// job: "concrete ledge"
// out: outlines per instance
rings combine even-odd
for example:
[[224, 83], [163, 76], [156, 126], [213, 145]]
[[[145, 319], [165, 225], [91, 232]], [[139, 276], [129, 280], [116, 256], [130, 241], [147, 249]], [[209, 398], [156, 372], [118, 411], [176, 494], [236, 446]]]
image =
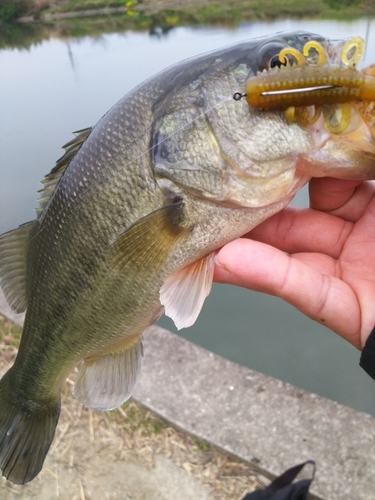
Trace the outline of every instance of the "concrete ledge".
[[274, 476], [291, 466], [308, 459], [314, 459], [317, 464], [317, 473], [311, 493], [326, 500], [370, 500], [375, 498], [375, 418], [316, 395], [304, 391], [291, 385], [235, 364], [159, 328], [153, 326], [145, 334], [145, 355], [141, 379], [134, 394], [135, 398], [166, 419], [182, 429], [219, 447], [257, 466], [263, 473]]
[[[326, 500], [371, 500], [375, 498], [375, 418], [316, 395], [304, 391], [291, 385], [235, 364], [218, 356], [158, 327], [152, 327], [144, 334], [145, 356], [143, 363], [141, 379], [134, 393], [134, 398], [179, 428], [227, 451], [253, 464], [264, 474], [273, 477], [291, 466], [308, 459], [314, 459], [317, 464], [317, 473], [312, 492], [315, 497]], [[5, 306], [0, 295], [0, 313], [20, 323], [23, 316], [15, 317]]]

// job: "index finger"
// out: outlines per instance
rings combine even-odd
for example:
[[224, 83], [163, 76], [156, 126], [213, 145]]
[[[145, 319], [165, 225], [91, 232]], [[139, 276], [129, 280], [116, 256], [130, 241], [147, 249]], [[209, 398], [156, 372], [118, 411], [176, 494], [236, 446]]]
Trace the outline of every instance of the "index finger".
[[312, 178], [309, 184], [310, 207], [314, 209], [332, 214], [342, 218], [348, 221], [355, 222], [362, 216], [371, 199], [375, 194], [375, 185], [373, 181], [367, 181], [365, 182], [330, 178]]
[[291, 207], [287, 208], [273, 216], [255, 228], [249, 233], [245, 237], [268, 244], [290, 254], [304, 252], [313, 252], [322, 253], [333, 258], [338, 258], [349, 235], [353, 228], [353, 224], [333, 215], [310, 209], [299, 209]]

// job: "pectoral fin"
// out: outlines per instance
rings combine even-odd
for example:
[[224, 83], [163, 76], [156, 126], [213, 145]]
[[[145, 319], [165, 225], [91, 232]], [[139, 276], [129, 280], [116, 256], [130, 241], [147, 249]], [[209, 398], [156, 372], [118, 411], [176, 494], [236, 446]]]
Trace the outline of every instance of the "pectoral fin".
[[136, 222], [119, 237], [112, 249], [112, 254], [111, 258], [113, 267], [127, 275], [134, 274], [141, 278], [143, 273], [149, 278], [150, 273], [157, 273], [164, 264], [170, 254], [175, 243], [182, 237], [188, 235], [189, 231], [183, 225], [182, 215], [183, 201], [181, 200], [177, 202], [154, 211]]
[[74, 384], [73, 394], [79, 402], [88, 407], [98, 410], [110, 410], [119, 406], [125, 402], [131, 395], [137, 380], [141, 367], [141, 359], [143, 355], [142, 340], [138, 337], [131, 345], [122, 350], [111, 353], [101, 357], [92, 358], [86, 359], [80, 367]]
[[165, 315], [171, 317], [178, 329], [189, 327], [194, 324], [202, 308], [204, 301], [209, 294], [212, 286], [214, 267], [214, 253], [211, 253], [202, 259], [193, 263], [177, 272], [166, 280], [160, 291], [160, 300], [165, 309]]

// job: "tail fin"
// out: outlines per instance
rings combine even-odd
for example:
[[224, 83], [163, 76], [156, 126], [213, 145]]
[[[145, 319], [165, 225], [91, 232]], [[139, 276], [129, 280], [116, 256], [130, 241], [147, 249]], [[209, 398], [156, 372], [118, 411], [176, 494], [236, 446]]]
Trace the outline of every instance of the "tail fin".
[[56, 427], [60, 412], [60, 399], [52, 406], [43, 408], [31, 401], [18, 400], [16, 395], [11, 394], [9, 389], [10, 369], [0, 381], [0, 468], [6, 478], [17, 484], [24, 484], [32, 480], [40, 471], [54, 436]]

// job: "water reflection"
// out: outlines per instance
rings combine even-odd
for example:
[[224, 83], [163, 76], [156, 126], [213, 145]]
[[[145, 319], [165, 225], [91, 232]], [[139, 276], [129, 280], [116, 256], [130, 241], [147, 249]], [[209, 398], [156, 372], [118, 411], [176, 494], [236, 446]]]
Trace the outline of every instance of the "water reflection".
[[[36, 194], [40, 181], [61, 154], [59, 147], [71, 138], [70, 132], [94, 124], [116, 101], [142, 81], [168, 65], [187, 57], [246, 39], [281, 31], [301, 29], [317, 32], [331, 38], [349, 37], [368, 34], [367, 50], [364, 65], [375, 62], [375, 30], [369, 30], [370, 20], [362, 19], [353, 22], [286, 19], [282, 21], [242, 23], [237, 28], [211, 27], [176, 27], [165, 32], [158, 30], [159, 24], [155, 24], [154, 35], [150, 37], [150, 25], [138, 31], [123, 27], [117, 19], [111, 33], [101, 31], [102, 27], [98, 20], [95, 36], [88, 36], [83, 26], [77, 24], [67, 36], [66, 27], [54, 27], [53, 36], [49, 30], [44, 41], [31, 25], [27, 27], [27, 41], [22, 33], [18, 33], [19, 49], [3, 48], [0, 55], [0, 78], [0, 233], [33, 218]], [[307, 319], [279, 300], [231, 287], [216, 286], [205, 307], [203, 313], [194, 327], [182, 332], [183, 336], [233, 360], [366, 411], [375, 413], [374, 385], [358, 367], [358, 353], [331, 332]], [[307, 204], [306, 191], [304, 196], [299, 195], [299, 204]], [[172, 327], [166, 319], [162, 324]]]
[[118, 33], [129, 31], [136, 32], [147, 32], [152, 36], [159, 38], [163, 37], [176, 28], [184, 26], [199, 26], [224, 28], [228, 30], [238, 30], [243, 23], [263, 24], [259, 21], [267, 20], [271, 23], [280, 18], [295, 19], [296, 26], [301, 18], [304, 23], [307, 16], [312, 19], [333, 18], [340, 16], [350, 22], [354, 19], [358, 19], [361, 15], [362, 6], [358, 6], [357, 0], [324, 0], [321, 4], [309, 2], [309, 0], [292, 0], [283, 6], [279, 5], [277, 13], [273, 2], [265, 3], [261, 5], [243, 2], [239, 5], [234, 2], [226, 2], [218, 0], [215, 4], [186, 6], [180, 5], [174, 9], [161, 9], [154, 5], [143, 5], [139, 2], [135, 9], [122, 13], [112, 15], [70, 18], [66, 19], [62, 18], [52, 22], [18, 23], [6, 23], [0, 24], [0, 48], [28, 48], [45, 40], [56, 38], [66, 40], [70, 38], [95, 37], [101, 37], [105, 34]]

